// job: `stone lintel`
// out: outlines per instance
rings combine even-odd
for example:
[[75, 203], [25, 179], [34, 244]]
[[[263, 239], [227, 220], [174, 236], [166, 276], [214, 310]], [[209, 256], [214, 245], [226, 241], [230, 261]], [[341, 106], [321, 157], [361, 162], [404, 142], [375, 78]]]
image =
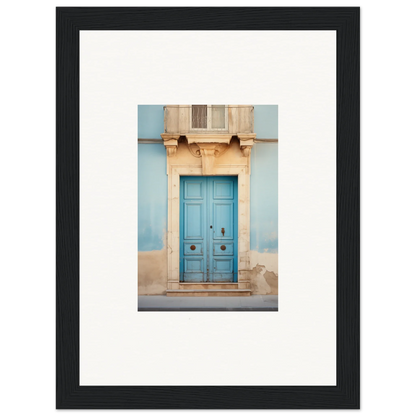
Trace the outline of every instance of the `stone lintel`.
[[229, 145], [231, 140], [232, 136], [231, 134], [196, 134], [192, 135], [186, 134], [186, 138], [187, 138], [189, 144], [195, 143], [199, 145], [199, 144], [208, 143], [226, 144]]

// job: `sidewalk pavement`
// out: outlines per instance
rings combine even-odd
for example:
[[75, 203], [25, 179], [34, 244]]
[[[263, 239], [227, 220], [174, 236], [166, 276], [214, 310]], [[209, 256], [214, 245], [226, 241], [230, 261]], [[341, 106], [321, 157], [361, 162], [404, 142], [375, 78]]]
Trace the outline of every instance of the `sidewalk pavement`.
[[253, 295], [251, 296], [215, 297], [211, 296], [201, 297], [178, 297], [156, 296], [138, 296], [138, 311], [278, 311], [278, 295]]

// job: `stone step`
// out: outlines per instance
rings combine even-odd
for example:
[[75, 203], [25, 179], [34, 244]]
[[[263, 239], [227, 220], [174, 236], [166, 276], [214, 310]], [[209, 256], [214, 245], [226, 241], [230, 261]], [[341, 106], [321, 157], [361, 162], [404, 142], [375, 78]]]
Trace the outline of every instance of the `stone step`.
[[180, 283], [179, 285], [179, 289], [186, 290], [201, 290], [216, 289], [214, 290], [223, 289], [238, 289], [238, 283]]
[[235, 289], [190, 289], [166, 290], [166, 296], [192, 296], [196, 297], [211, 296], [251, 296], [251, 289]]

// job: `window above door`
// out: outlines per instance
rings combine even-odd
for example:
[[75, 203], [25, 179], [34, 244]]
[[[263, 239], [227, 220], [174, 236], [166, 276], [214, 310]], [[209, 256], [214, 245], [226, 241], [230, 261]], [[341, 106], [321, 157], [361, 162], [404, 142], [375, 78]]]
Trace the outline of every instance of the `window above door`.
[[228, 105], [191, 105], [190, 130], [204, 130], [208, 131], [217, 130], [228, 131]]

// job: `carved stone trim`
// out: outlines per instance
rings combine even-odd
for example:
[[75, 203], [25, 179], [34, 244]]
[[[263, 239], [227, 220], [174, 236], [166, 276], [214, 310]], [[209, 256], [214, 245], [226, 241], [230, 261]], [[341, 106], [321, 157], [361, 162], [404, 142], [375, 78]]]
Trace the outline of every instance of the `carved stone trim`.
[[249, 158], [251, 154], [251, 149], [254, 144], [254, 141], [256, 137], [256, 134], [252, 133], [248, 134], [244, 134], [240, 133], [236, 136], [239, 138], [240, 142], [240, 147], [244, 156]]
[[[225, 134], [189, 134], [185, 136], [188, 142], [188, 148], [193, 157], [202, 158], [203, 175], [212, 175], [215, 164], [214, 158], [218, 157], [228, 150], [233, 135]], [[253, 147], [256, 136], [256, 133], [238, 133], [237, 136], [240, 141], [240, 147], [244, 157], [250, 158], [252, 145]], [[180, 134], [172, 134], [162, 133], [161, 136], [165, 145], [168, 157], [176, 155]]]
[[214, 171], [215, 159], [215, 144], [209, 144], [205, 145], [199, 145], [201, 150], [202, 158], [202, 174], [205, 175], [213, 175]]
[[198, 145], [195, 143], [189, 144], [188, 142], [188, 148], [190, 152], [193, 156], [198, 158], [202, 157], [201, 152]]
[[252, 146], [241, 146], [241, 148], [242, 152], [245, 157], [249, 157], [251, 154], [251, 150]]
[[227, 151], [230, 145], [232, 135], [226, 134], [190, 134], [192, 135], [185, 135], [188, 142], [188, 148], [191, 154], [195, 157], [200, 158], [202, 157], [202, 167], [203, 175], [213, 175], [215, 164], [215, 159]]
[[176, 154], [177, 148], [178, 147], [172, 146], [166, 146], [167, 155], [168, 157], [170, 156], [174, 156]]
[[161, 135], [167, 152], [167, 156], [173, 156], [177, 153], [176, 152], [178, 146], [178, 142], [180, 135], [174, 135], [163, 133]]
[[215, 158], [224, 153], [230, 146], [226, 144], [216, 143], [191, 143], [193, 144], [188, 144], [188, 148], [192, 154], [196, 157], [202, 157], [202, 167], [203, 175], [212, 175], [214, 170], [215, 162]]
[[[179, 289], [180, 279], [180, 191], [180, 176], [197, 176], [204, 175], [200, 165], [180, 164], [175, 163], [173, 158], [168, 158], [167, 162], [168, 186], [168, 290]], [[217, 165], [214, 170], [214, 175], [224, 176], [225, 175], [238, 175], [238, 289], [250, 289], [250, 276], [248, 271], [250, 267], [250, 176], [248, 164], [248, 159], [242, 164], [233, 163], [225, 165]], [[240, 162], [244, 161], [240, 158]]]

